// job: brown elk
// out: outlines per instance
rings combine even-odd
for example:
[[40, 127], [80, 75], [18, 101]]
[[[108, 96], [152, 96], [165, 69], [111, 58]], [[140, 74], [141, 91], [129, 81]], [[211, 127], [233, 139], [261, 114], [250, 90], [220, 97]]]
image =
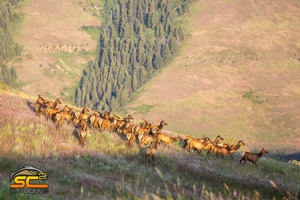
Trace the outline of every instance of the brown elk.
[[127, 133], [126, 136], [126, 143], [130, 150], [132, 148], [134, 143], [135, 143], [136, 139], [136, 137], [134, 133], [130, 132], [131, 133]]
[[103, 118], [109, 120], [107, 119], [111, 119], [110, 114], [110, 112], [106, 111], [103, 113]]
[[239, 140], [236, 146], [235, 144], [233, 149], [232, 147], [232, 151], [231, 149], [228, 154], [230, 155], [233, 160], [233, 154], [238, 150], [239, 150], [242, 145], [246, 145], [245, 144], [241, 139], [240, 142]]
[[240, 165], [242, 161], [244, 161], [243, 165], [244, 163], [245, 165], [246, 161], [249, 161], [253, 163], [257, 168], [257, 164], [256, 163], [260, 157], [261, 158], [264, 154], [268, 154], [268, 152], [263, 148], [259, 153], [255, 153], [245, 152], [244, 151], [243, 156], [240, 160]]
[[102, 119], [102, 123], [100, 125], [100, 130], [102, 131], [107, 130], [105, 131], [109, 131], [111, 132], [113, 128], [114, 124], [115, 123], [117, 119], [121, 119], [117, 116], [115, 115], [112, 117], [107, 119], [107, 117], [104, 119]]
[[56, 125], [56, 129], [59, 130], [59, 129], [62, 125], [63, 121], [66, 119], [68, 121], [68, 125], [71, 122], [74, 117], [75, 114], [73, 113], [75, 112], [63, 110], [55, 114]]
[[79, 138], [80, 142], [80, 146], [81, 144], [82, 148], [85, 144], [86, 137], [88, 129], [87, 122], [85, 119], [81, 119], [79, 123], [80, 127], [80, 129], [78, 133]]
[[80, 118], [87, 120], [90, 115], [88, 112], [89, 112], [89, 110], [85, 105], [81, 111], [77, 110], [75, 112], [75, 117], [78, 119], [82, 119]]
[[101, 112], [100, 112], [96, 110], [95, 109], [92, 115], [91, 114], [89, 119], [90, 121], [90, 125], [94, 127], [98, 128], [98, 121], [101, 116]]
[[149, 163], [150, 163], [150, 158], [152, 161], [153, 165], [155, 165], [155, 157], [156, 151], [158, 147], [159, 144], [157, 143], [152, 142], [148, 148], [146, 150], [145, 156], [146, 160], [147, 168]]
[[61, 102], [59, 98], [55, 98], [57, 99], [53, 102], [51, 99], [48, 103], [48, 104], [50, 108], [54, 108], [59, 104], [61, 104]]
[[[47, 115], [48, 113], [47, 118], [47, 122], [49, 118], [50, 119], [52, 120], [52, 117], [56, 115], [57, 113], [61, 112], [61, 110], [57, 108], [54, 108], [50, 107], [50, 110], [49, 108]], [[65, 112], [72, 112], [72, 110], [69, 106], [68, 108], [68, 105], [65, 105], [62, 111]]]
[[59, 112], [59, 109], [56, 109], [56, 106], [59, 104], [61, 104], [61, 102], [58, 97], [54, 102], [51, 100], [46, 103], [47, 104], [42, 104], [40, 107], [40, 112], [45, 114], [47, 120], [48, 122], [49, 118], [53, 118], [51, 117], [58, 112]]
[[39, 94], [38, 93], [38, 98], [36, 102], [37, 103], [41, 104], [45, 104], [47, 102], [44, 102], [48, 100], [46, 100]]
[[155, 142], [156, 141], [156, 137], [152, 135], [148, 134], [139, 134], [138, 137], [139, 143], [139, 147], [141, 148], [145, 145], [150, 146], [151, 142]]
[[204, 136], [202, 137], [204, 138], [199, 138], [199, 139], [189, 136], [184, 136], [182, 139], [184, 143], [184, 144], [183, 148], [188, 149], [189, 147], [188, 143], [189, 139], [193, 140], [197, 140], [201, 142], [203, 142], [207, 140], [208, 139], [210, 139], [208, 137]]
[[192, 149], [196, 149], [198, 152], [200, 154], [203, 148], [204, 148], [212, 142], [209, 140], [207, 140], [203, 142], [201, 142], [197, 140], [188, 139], [189, 151]]
[[191, 149], [190, 144], [189, 146], [190, 141], [197, 141], [203, 143], [204, 141], [208, 141], [208, 140], [211, 142], [209, 143], [213, 143], [208, 139], [210, 138], [206, 137], [200, 138], [199, 139], [188, 136], [185, 136], [183, 139], [183, 140], [185, 143], [184, 148], [190, 151]]
[[213, 142], [207, 137], [206, 136], [206, 140], [208, 143], [203, 149], [207, 150], [207, 156], [212, 150], [213, 146]]
[[180, 141], [180, 137], [179, 136], [175, 137], [172, 137], [168, 135], [162, 133], [158, 133], [156, 140], [156, 143], [164, 142], [168, 147], [169, 149], [169, 144], [175, 141]]
[[38, 98], [35, 104], [35, 112], [37, 116], [39, 115], [41, 106], [44, 105], [46, 105], [49, 101], [44, 99], [40, 94], [38, 94]]
[[122, 133], [122, 131], [126, 126], [126, 125], [130, 123], [130, 120], [134, 120], [133, 119], [131, 115], [128, 115], [128, 116], [124, 118], [121, 120], [116, 120], [116, 125], [115, 123], [114, 130], [115, 130], [119, 133]]
[[44, 115], [46, 118], [48, 122], [48, 120], [49, 109], [48, 102], [45, 104], [41, 104], [39, 108], [39, 113], [45, 114]]
[[148, 122], [144, 123], [140, 126], [137, 126], [135, 129], [135, 134], [138, 135], [145, 134], [149, 134], [151, 129], [151, 123], [146, 123]]
[[225, 140], [219, 135], [218, 135], [213, 142], [213, 145], [216, 146], [220, 140]]
[[136, 126], [137, 125], [131, 124], [126, 124], [125, 128], [122, 130], [122, 133], [125, 135], [129, 133], [133, 133], [134, 135], [134, 130]]
[[232, 146], [220, 147], [221, 146], [216, 146], [213, 148], [213, 152], [217, 154], [215, 155], [218, 156], [218, 154], [221, 154], [223, 159], [225, 155], [229, 154], [230, 151], [234, 151], [236, 150], [234, 145], [230, 145]]
[[151, 125], [151, 132], [157, 132], [155, 133], [161, 132], [161, 131], [163, 127], [169, 125], [165, 122], [163, 121], [162, 120], [158, 126], [156, 125]]
[[139, 129], [144, 128], [147, 126], [149, 126], [149, 124], [145, 119], [142, 124], [134, 126], [133, 132], [137, 135], [140, 133], [138, 133]]
[[219, 146], [218, 145], [218, 144], [220, 140], [225, 140], [219, 135], [218, 135], [213, 142], [213, 144], [211, 148], [211, 151], [214, 151], [214, 148]]

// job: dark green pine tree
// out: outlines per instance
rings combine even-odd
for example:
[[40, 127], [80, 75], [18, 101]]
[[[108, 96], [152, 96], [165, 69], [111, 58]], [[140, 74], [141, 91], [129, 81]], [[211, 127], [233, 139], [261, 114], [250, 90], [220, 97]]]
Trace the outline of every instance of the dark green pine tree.
[[[76, 91], [77, 97], [77, 103], [91, 103], [95, 107], [102, 110], [107, 109], [111, 110], [113, 106], [118, 106], [117, 109], [125, 105], [130, 99], [130, 95], [140, 87], [144, 83], [152, 77], [154, 72], [162, 67], [172, 59], [172, 57], [176, 52], [183, 38], [182, 29], [174, 23], [175, 14], [174, 9], [187, 0], [178, 0], [174, 1], [168, 0], [111, 0], [105, 2], [105, 20], [102, 24], [99, 46], [99, 55], [96, 62], [92, 65], [88, 64], [87, 69], [84, 73]], [[88, 73], [94, 73], [94, 76]]]
[[170, 62], [171, 56], [172, 58], [171, 52], [168, 45], [164, 45], [164, 48], [162, 52], [162, 56], [164, 64], [168, 63], [169, 60]]

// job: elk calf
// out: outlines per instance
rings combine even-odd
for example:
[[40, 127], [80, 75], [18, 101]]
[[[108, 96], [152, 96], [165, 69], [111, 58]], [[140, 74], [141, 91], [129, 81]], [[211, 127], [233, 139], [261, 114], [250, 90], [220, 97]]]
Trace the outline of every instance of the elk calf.
[[247, 160], [248, 161], [249, 161], [255, 164], [256, 168], [257, 166], [257, 164], [256, 163], [260, 157], [261, 157], [265, 154], [269, 154], [268, 153], [264, 148], [259, 152], [261, 153], [255, 154], [257, 153], [244, 152], [244, 154], [243, 156], [240, 160], [240, 165], [241, 163], [244, 159], [244, 163], [242, 164], [245, 164]]

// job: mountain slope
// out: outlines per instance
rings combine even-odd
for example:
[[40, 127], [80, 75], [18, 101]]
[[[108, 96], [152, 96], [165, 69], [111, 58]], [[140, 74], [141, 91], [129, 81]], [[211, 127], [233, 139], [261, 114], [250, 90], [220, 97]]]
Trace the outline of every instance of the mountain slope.
[[51, 1], [50, 0], [40, 1], [27, 0], [18, 4], [19, 12], [23, 19], [17, 24], [15, 24], [14, 37], [17, 43], [23, 46], [23, 51], [21, 57], [11, 61], [10, 65], [15, 66], [18, 74], [19, 89], [31, 95], [42, 94], [49, 96], [61, 96], [65, 98], [69, 98], [73, 91], [72, 90], [77, 84], [80, 78], [82, 72], [88, 61], [94, 58], [94, 54], [97, 42], [88, 34], [82, 30], [82, 26], [98, 26], [101, 24], [100, 15], [100, 5], [95, 1], [84, 2], [71, 0], [61, 1], [57, 0]]
[[235, 137], [239, 139], [243, 139], [250, 148], [258, 149], [262, 147], [274, 150], [286, 150], [296, 152], [300, 150], [299, 108], [300, 90], [299, 78], [300, 74], [300, 29], [300, 8], [296, 1], [250, 1], [246, 2], [230, 1], [200, 1], [193, 2], [188, 13], [181, 21], [186, 24], [187, 42], [183, 47], [178, 57], [141, 89], [137, 98], [127, 108], [129, 113], [156, 123], [163, 119], [169, 124], [165, 129], [196, 136], [206, 135], [212, 137], [220, 133], [223, 137]]
[[[130, 151], [125, 146], [125, 137], [116, 133], [106, 132], [89, 129], [86, 144], [83, 148], [79, 145], [78, 130], [72, 125], [65, 122], [60, 130], [56, 130], [54, 122], [46, 120], [43, 116], [39, 117], [35, 115], [33, 108], [36, 98], [15, 91], [0, 83], [0, 136], [1, 141], [0, 148], [0, 199], [11, 199], [12, 197], [9, 191], [9, 174], [28, 164], [41, 169], [47, 173], [48, 177], [46, 182], [49, 186], [49, 194], [21, 195], [14, 194], [13, 198], [22, 199], [76, 199], [80, 198], [87, 199], [151, 199], [155, 198], [170, 199], [265, 199], [294, 199], [299, 198], [299, 166], [277, 160], [273, 153], [263, 156], [258, 162], [258, 169], [249, 163], [242, 165], [238, 162], [240, 158], [240, 152], [236, 152], [233, 159], [223, 159], [214, 155], [207, 155], [203, 152], [199, 154], [182, 149], [181, 144], [177, 142], [171, 144], [167, 149], [163, 143], [157, 148], [155, 166], [151, 162], [147, 168], [145, 161], [145, 148], [139, 149], [136, 143]], [[63, 101], [60, 109], [65, 105]]]

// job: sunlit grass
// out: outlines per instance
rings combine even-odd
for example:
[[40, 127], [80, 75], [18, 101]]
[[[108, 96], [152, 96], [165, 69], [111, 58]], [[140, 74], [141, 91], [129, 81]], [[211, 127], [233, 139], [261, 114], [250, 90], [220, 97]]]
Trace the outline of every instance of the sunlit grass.
[[[37, 117], [30, 108], [30, 104], [21, 98], [6, 96], [0, 96], [3, 99], [8, 99], [15, 107], [9, 109], [0, 105], [0, 114], [4, 113], [10, 117], [0, 119], [0, 137], [2, 142], [0, 146], [0, 178], [4, 180], [12, 172], [27, 164], [41, 168], [49, 174], [50, 193], [40, 198], [89, 198], [96, 199], [100, 198], [127, 199], [233, 199], [270, 199], [274, 197], [277, 199], [297, 197], [300, 185], [296, 180], [300, 180], [300, 168], [296, 165], [278, 161], [271, 155], [265, 155], [258, 162], [258, 169], [250, 163], [239, 165], [240, 152], [236, 153], [232, 160], [230, 157], [223, 159], [212, 154], [206, 155], [206, 153], [197, 154], [183, 150], [179, 141], [172, 143], [169, 148], [162, 144], [157, 151], [155, 166], [152, 162], [147, 166], [145, 160], [145, 148], [139, 149], [136, 143], [130, 151], [125, 144], [125, 136], [115, 133], [90, 128], [87, 135], [86, 144], [83, 148], [79, 145], [78, 130], [72, 125], [64, 123], [61, 129], [57, 131], [53, 122], [47, 122], [44, 117]], [[1, 183], [0, 198], [4, 199], [10, 195], [8, 191], [3, 189], [8, 184], [8, 180]], [[236, 144], [239, 139], [226, 137], [224, 142]], [[19, 195], [12, 197], [18, 199]]]

